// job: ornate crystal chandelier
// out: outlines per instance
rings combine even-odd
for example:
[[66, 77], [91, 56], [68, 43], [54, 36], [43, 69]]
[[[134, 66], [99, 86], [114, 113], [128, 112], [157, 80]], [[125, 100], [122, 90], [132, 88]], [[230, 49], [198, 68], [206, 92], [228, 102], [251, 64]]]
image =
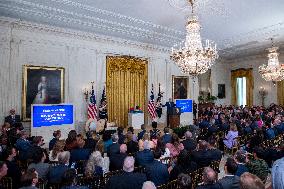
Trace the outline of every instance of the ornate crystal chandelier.
[[280, 66], [278, 57], [279, 53], [277, 52], [278, 48], [279, 47], [274, 47], [273, 43], [273, 39], [271, 39], [272, 43], [272, 47], [270, 48], [268, 48], [269, 53], [268, 54], [268, 64], [266, 65], [264, 64], [259, 67], [259, 72], [263, 78], [267, 81], [277, 82], [278, 81], [284, 80], [284, 64], [281, 65]]
[[216, 59], [218, 58], [218, 54], [217, 50], [216, 45], [213, 41], [206, 40], [205, 47], [203, 47], [200, 33], [201, 27], [198, 21], [197, 16], [193, 14], [194, 5], [193, 4], [195, 0], [189, 0], [192, 8], [192, 17], [188, 21], [186, 27], [187, 32], [183, 47], [176, 48], [172, 48], [171, 59], [177, 64], [183, 74], [188, 74], [193, 77], [204, 73], [214, 64]]

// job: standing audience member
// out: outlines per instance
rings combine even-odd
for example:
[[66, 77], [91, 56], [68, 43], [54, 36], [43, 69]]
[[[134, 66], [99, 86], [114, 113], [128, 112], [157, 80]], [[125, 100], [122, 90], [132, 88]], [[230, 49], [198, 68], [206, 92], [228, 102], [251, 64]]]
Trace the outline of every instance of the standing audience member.
[[161, 130], [157, 129], [157, 122], [153, 121], [155, 122], [152, 122], [152, 126], [153, 130], [150, 130], [150, 139], [152, 139], [154, 137], [158, 137], [159, 133], [160, 135], [160, 131]]
[[261, 180], [256, 176], [250, 173], [247, 172], [243, 174], [240, 177], [240, 189], [265, 189], [265, 186]]
[[120, 153], [114, 154], [113, 154], [109, 157], [110, 159], [110, 171], [119, 170], [121, 170], [123, 168], [123, 164], [124, 160], [127, 156], [127, 148], [126, 144], [121, 144], [120, 147]]
[[53, 136], [54, 138], [50, 140], [49, 145], [49, 150], [52, 150], [57, 141], [59, 141], [59, 140], [61, 136], [61, 132], [62, 131], [58, 130], [53, 132]]
[[13, 189], [18, 189], [21, 177], [21, 172], [20, 168], [17, 163], [15, 157], [16, 159], [17, 154], [17, 150], [16, 149], [12, 147], [8, 147], [5, 152], [4, 154], [4, 158], [7, 160], [5, 161], [8, 169], [7, 173], [7, 177], [11, 177], [12, 179], [12, 183]]
[[88, 189], [88, 187], [84, 186], [77, 186], [77, 180], [76, 176], [77, 178], [76, 170], [74, 169], [69, 169], [65, 171], [62, 178], [63, 187], [62, 185], [61, 189]]
[[141, 140], [146, 132], [145, 124], [143, 124], [142, 123], [141, 128], [142, 131], [138, 133], [137, 137], [139, 142], [139, 140]]
[[62, 177], [65, 171], [69, 169], [68, 165], [69, 165], [70, 156], [70, 152], [66, 151], [62, 152], [60, 152], [58, 156], [58, 162], [59, 164], [57, 166], [51, 167], [49, 172], [48, 173], [48, 182], [53, 184], [54, 183], [61, 183], [62, 179]]
[[209, 167], [205, 167], [204, 169], [202, 178], [203, 182], [201, 185], [197, 186], [197, 188], [195, 189], [222, 189], [222, 186], [218, 183], [216, 183], [217, 177], [216, 173], [213, 169]]
[[227, 158], [227, 160], [224, 167], [225, 175], [222, 179], [218, 180], [218, 184], [219, 183], [221, 184], [223, 189], [239, 189], [239, 177], [234, 175], [237, 170], [237, 163], [231, 158]]
[[11, 109], [10, 111], [10, 115], [6, 117], [5, 118], [5, 122], [9, 123], [11, 127], [15, 127], [16, 122], [17, 123], [20, 123], [21, 121], [20, 115], [16, 115], [16, 113], [15, 109]]
[[159, 186], [167, 183], [169, 179], [169, 174], [167, 166], [161, 162], [159, 160], [161, 156], [161, 150], [157, 150], [153, 152], [154, 156], [154, 161], [146, 166], [146, 171], [147, 179], [151, 181], [157, 186]]
[[283, 189], [284, 187], [284, 157], [281, 157], [283, 158], [277, 160], [277, 161], [274, 162], [272, 169], [272, 183], [273, 189]]
[[131, 156], [129, 156], [125, 158], [123, 168], [124, 173], [121, 175], [116, 175], [111, 177], [107, 183], [105, 187], [105, 189], [135, 189], [142, 188], [143, 183], [147, 180], [146, 175], [142, 173], [134, 173], [134, 165], [135, 161], [133, 157]]
[[22, 176], [21, 181], [23, 187], [19, 188], [22, 189], [39, 189], [36, 186], [38, 182], [38, 174], [35, 169], [30, 169]]

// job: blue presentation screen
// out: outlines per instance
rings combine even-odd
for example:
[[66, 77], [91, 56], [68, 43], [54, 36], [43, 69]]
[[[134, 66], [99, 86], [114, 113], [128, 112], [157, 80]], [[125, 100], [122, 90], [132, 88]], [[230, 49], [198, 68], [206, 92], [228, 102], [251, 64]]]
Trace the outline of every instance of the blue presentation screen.
[[33, 107], [33, 116], [32, 114], [33, 122], [33, 127], [50, 126], [56, 125], [60, 125], [73, 124], [73, 105], [53, 105], [41, 106], [36, 105], [34, 106]]
[[193, 101], [190, 99], [178, 99], [180, 100], [176, 100], [176, 107], [182, 108], [181, 109], [181, 113], [188, 112], [193, 112]]

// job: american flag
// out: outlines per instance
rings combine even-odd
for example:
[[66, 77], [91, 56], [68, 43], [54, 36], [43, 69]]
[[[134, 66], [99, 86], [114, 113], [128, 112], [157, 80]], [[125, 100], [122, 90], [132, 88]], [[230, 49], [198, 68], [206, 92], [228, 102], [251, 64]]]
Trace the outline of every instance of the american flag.
[[88, 118], [97, 119], [98, 117], [97, 108], [95, 94], [93, 85], [92, 84], [92, 89], [90, 99], [88, 106]]
[[148, 105], [148, 111], [151, 118], [153, 120], [157, 118], [156, 109], [154, 99], [153, 84], [152, 85], [152, 86], [150, 98]]

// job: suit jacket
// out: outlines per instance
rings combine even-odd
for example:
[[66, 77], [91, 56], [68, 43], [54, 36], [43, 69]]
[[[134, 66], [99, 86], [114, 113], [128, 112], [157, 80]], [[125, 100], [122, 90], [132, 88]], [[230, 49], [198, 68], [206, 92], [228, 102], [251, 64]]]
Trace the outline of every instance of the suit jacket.
[[249, 172], [248, 168], [243, 164], [238, 164], [237, 170], [235, 174], [236, 176], [240, 176], [245, 172]]
[[146, 171], [147, 179], [151, 181], [156, 185], [154, 186], [159, 186], [167, 183], [169, 179], [169, 175], [168, 170], [166, 165], [156, 160], [155, 159], [152, 163], [147, 165], [146, 167]]
[[182, 143], [185, 149], [189, 152], [191, 152], [196, 149], [197, 144], [195, 140], [191, 139], [187, 139], [183, 141], [182, 142]]
[[114, 154], [111, 156], [110, 157], [110, 161], [109, 170], [112, 171], [117, 170], [121, 170], [123, 167], [124, 160], [127, 156], [128, 155], [124, 153], [120, 153], [118, 154]]
[[136, 162], [138, 166], [145, 166], [153, 162], [154, 161], [154, 157], [153, 154], [151, 150], [142, 150], [144, 151], [140, 151], [136, 153], [135, 162]]
[[132, 154], [136, 153], [139, 149], [138, 147], [138, 143], [134, 141], [131, 141], [126, 144], [127, 146], [127, 153], [130, 154], [128, 153]]
[[200, 151], [196, 151], [192, 152], [192, 160], [196, 162], [198, 166], [198, 168], [209, 166], [211, 162], [211, 159], [210, 154], [208, 150], [198, 150]]
[[15, 115], [15, 116], [14, 120], [10, 114], [9, 116], [5, 117], [5, 122], [7, 122], [12, 126], [16, 123], [21, 122], [20, 115]]
[[129, 172], [131, 173], [125, 172], [121, 175], [118, 175], [112, 176], [105, 186], [105, 189], [137, 189], [142, 188], [143, 183], [147, 180], [146, 175], [141, 173], [137, 173]]
[[171, 134], [167, 133], [162, 136], [162, 141], [164, 144], [171, 143], [172, 138]]
[[220, 161], [222, 158], [222, 152], [218, 149], [209, 149], [208, 151], [209, 153], [210, 161]]
[[70, 155], [70, 162], [75, 162], [81, 160], [88, 160], [91, 153], [91, 149], [80, 148], [76, 148], [76, 149], [71, 150]]
[[222, 185], [223, 189], [238, 189], [240, 188], [239, 184], [239, 180], [240, 180], [238, 176], [226, 176], [222, 178], [223, 179], [218, 180], [218, 184], [219, 183]]
[[19, 156], [20, 160], [26, 160], [28, 155], [28, 150], [32, 147], [31, 143], [27, 140], [20, 138], [16, 141], [16, 147], [18, 151], [19, 149]]
[[108, 157], [110, 157], [114, 154], [116, 154], [120, 153], [120, 145], [118, 143], [114, 143], [110, 145], [107, 149], [107, 153]]
[[69, 167], [64, 164], [60, 164], [56, 166], [50, 168], [48, 175], [48, 182], [51, 183], [60, 183], [62, 182], [62, 178], [65, 171], [69, 169]]

